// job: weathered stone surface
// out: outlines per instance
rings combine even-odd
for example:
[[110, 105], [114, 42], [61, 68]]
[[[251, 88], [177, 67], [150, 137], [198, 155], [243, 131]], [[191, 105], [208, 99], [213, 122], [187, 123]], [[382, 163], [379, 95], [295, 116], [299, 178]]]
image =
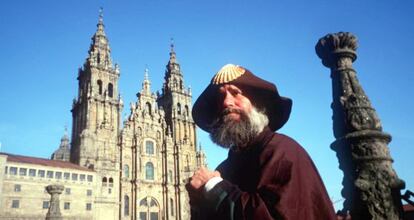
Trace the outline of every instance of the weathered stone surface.
[[46, 220], [61, 220], [62, 218], [62, 216], [60, 210], [60, 202], [59, 197], [62, 192], [64, 188], [64, 186], [62, 185], [48, 185], [46, 188], [47, 192], [51, 195], [50, 204], [46, 217]]
[[325, 66], [331, 69], [333, 96], [332, 108], [333, 112], [334, 135], [337, 140], [330, 146], [337, 154], [340, 168], [344, 173], [342, 194], [345, 198], [343, 213], [350, 212], [352, 219], [399, 219], [401, 210], [400, 189], [404, 188], [404, 182], [398, 178], [392, 167], [392, 161], [387, 144], [391, 141], [391, 136], [383, 132], [380, 120], [358, 80], [352, 64], [356, 59], [357, 38], [349, 32], [340, 32], [333, 34], [329, 34], [319, 40], [316, 46], [316, 52]]

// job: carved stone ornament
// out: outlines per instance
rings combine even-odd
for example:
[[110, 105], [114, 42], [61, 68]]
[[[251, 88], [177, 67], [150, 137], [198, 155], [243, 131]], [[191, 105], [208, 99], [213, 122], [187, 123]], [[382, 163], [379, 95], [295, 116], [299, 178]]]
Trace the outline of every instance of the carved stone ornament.
[[345, 197], [343, 213], [350, 213], [353, 220], [399, 219], [401, 218], [401, 206], [400, 191], [404, 186], [404, 182], [400, 180], [392, 167], [392, 160], [387, 145], [391, 140], [391, 136], [383, 132], [380, 120], [358, 80], [352, 64], [356, 59], [357, 39], [353, 34], [346, 32], [341, 32], [333, 34], [329, 34], [319, 40], [315, 48], [317, 54], [322, 60], [323, 65], [331, 69], [333, 96], [332, 108], [333, 112], [333, 128], [336, 141], [330, 146], [337, 154], [340, 169], [344, 172], [342, 195]]
[[51, 198], [49, 208], [46, 216], [46, 220], [62, 220], [62, 216], [60, 210], [60, 205], [59, 196], [62, 192], [64, 188], [64, 186], [62, 185], [48, 185], [46, 188], [47, 192], [51, 195]]

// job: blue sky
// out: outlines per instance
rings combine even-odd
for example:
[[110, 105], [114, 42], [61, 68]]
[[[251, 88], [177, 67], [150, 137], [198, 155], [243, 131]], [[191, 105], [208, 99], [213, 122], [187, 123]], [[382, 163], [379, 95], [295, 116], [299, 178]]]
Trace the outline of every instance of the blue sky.
[[[128, 113], [128, 103], [137, 101], [135, 95], [141, 88], [145, 66], [148, 65], [153, 92], [160, 89], [168, 59], [170, 37], [174, 38], [177, 57], [181, 65], [186, 85], [192, 88], [194, 101], [206, 86], [213, 74], [227, 63], [241, 64], [261, 77], [277, 84], [280, 93], [293, 99], [293, 109], [290, 120], [280, 131], [294, 138], [305, 147], [317, 166], [333, 201], [342, 199], [340, 193], [342, 176], [335, 154], [329, 147], [334, 140], [332, 132], [331, 89], [330, 71], [322, 65], [314, 50], [317, 40], [328, 33], [346, 31], [354, 33], [359, 39], [358, 58], [354, 64], [359, 80], [382, 121], [384, 130], [392, 135], [393, 139], [389, 146], [395, 161], [393, 165], [399, 176], [407, 182], [407, 188], [414, 190], [414, 176], [412, 170], [414, 121], [413, 86], [414, 80], [412, 64], [414, 60], [414, 25], [413, 21], [414, 5], [411, 1], [321, 1], [278, 1], [264, 0], [250, 1], [244, 0], [234, 1], [213, 0], [207, 1], [181, 0], [125, 1], [45, 1], [1, 0], [0, 5], [0, 132], [1, 152], [47, 157], [57, 148], [65, 126], [71, 127], [71, 103], [77, 92], [77, 68], [84, 63], [90, 43], [90, 38], [96, 30], [99, 6], [104, 8], [104, 21], [112, 50], [112, 57], [121, 67], [120, 90], [126, 107], [123, 114], [124, 119]], [[207, 134], [198, 130], [199, 139], [208, 157], [209, 166], [213, 168], [226, 157], [226, 152], [210, 142]], [[342, 206], [338, 201], [336, 208]]]

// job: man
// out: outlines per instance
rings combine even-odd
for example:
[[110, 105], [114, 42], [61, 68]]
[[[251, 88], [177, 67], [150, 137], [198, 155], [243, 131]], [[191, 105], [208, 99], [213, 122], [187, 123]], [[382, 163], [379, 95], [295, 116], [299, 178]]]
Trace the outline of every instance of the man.
[[213, 78], [208, 86], [196, 101], [192, 112], [195, 123], [201, 128], [209, 133], [213, 142], [229, 150], [228, 158], [219, 165], [215, 172], [202, 168], [195, 172], [187, 186], [189, 191], [192, 219], [256, 219], [260, 220], [271, 219], [290, 219], [294, 220], [311, 219], [323, 220], [336, 219], [332, 205], [322, 181], [311, 159], [302, 147], [292, 139], [286, 136], [275, 132], [287, 122], [291, 109], [292, 101], [279, 95], [275, 85], [256, 76], [248, 70], [239, 66], [228, 64], [221, 69]]

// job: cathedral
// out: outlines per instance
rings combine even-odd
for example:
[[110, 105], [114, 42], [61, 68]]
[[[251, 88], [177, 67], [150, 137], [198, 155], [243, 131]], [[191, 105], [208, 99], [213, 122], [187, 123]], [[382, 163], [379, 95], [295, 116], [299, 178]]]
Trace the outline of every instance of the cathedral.
[[137, 101], [130, 104], [130, 115], [124, 119], [120, 118], [124, 105], [119, 92], [118, 82], [120, 75], [119, 65], [113, 63], [108, 39], [104, 30], [103, 18], [101, 13], [85, 62], [77, 74], [78, 86], [77, 97], [72, 101], [72, 120], [71, 141], [66, 133], [62, 138], [60, 146], [52, 155], [51, 160], [47, 159], [0, 153], [0, 215], [1, 219], [45, 219], [50, 211], [50, 196], [44, 188], [49, 185], [63, 185], [64, 189], [60, 193], [60, 211], [63, 219], [136, 219], [145, 220], [190, 219], [190, 211], [188, 197], [185, 187], [188, 179], [197, 168], [206, 165], [206, 155], [197, 147], [196, 126], [191, 116], [192, 96], [190, 88], [186, 87], [180, 65], [177, 61], [173, 43], [171, 47], [166, 67], [163, 85], [160, 92], [152, 92], [147, 68], [141, 89], [137, 94]]

